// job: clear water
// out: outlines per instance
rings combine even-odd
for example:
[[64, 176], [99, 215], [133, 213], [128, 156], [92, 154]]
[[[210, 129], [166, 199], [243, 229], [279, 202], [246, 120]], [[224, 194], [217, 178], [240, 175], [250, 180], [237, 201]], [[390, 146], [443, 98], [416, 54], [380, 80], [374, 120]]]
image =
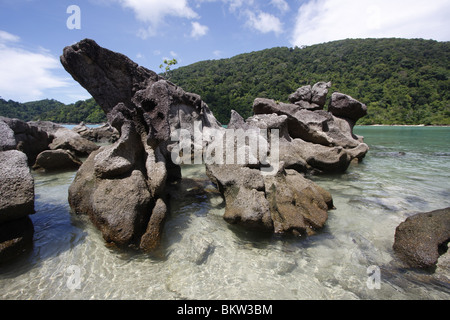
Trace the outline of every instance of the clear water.
[[[397, 263], [392, 248], [396, 227], [409, 216], [418, 212], [434, 210], [450, 206], [450, 128], [406, 127], [357, 127], [354, 132], [364, 136], [371, 149], [363, 163], [351, 166], [346, 174], [312, 177], [316, 182], [331, 192], [337, 209], [330, 212], [326, 227], [320, 234], [304, 239], [256, 234], [228, 225], [222, 218], [224, 207], [222, 199], [206, 177], [203, 166], [183, 167], [184, 180], [178, 187], [183, 193], [172, 201], [172, 211], [165, 225], [161, 249], [152, 255], [116, 251], [105, 246], [101, 234], [84, 218], [71, 215], [67, 200], [67, 190], [76, 173], [35, 174], [36, 190], [36, 213], [31, 217], [35, 226], [34, 247], [30, 253], [10, 265], [0, 267], [0, 299], [441, 299], [450, 299], [450, 283], [443, 278], [420, 272], [402, 269]], [[379, 270], [379, 288], [369, 284], [373, 276], [370, 267]]]

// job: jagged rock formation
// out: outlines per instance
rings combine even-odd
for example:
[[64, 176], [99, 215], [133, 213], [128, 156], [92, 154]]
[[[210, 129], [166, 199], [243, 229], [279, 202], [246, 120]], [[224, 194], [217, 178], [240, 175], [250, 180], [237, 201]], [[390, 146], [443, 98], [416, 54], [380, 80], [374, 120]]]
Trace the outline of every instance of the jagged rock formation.
[[[218, 186], [226, 201], [226, 209], [224, 217], [228, 222], [272, 231], [276, 233], [312, 234], [323, 227], [328, 217], [327, 211], [333, 207], [332, 197], [328, 192], [304, 177], [301, 173], [336, 172], [345, 172], [353, 159], [362, 160], [369, 149], [362, 138], [354, 135], [352, 129], [357, 120], [367, 112], [367, 107], [349, 96], [334, 92], [327, 112], [324, 108], [330, 83], [321, 82], [311, 86], [301, 87], [289, 97], [291, 104], [274, 102], [275, 100], [256, 98], [253, 105], [255, 115], [245, 120], [233, 110], [228, 128], [245, 130], [253, 133], [256, 137], [248, 139], [260, 142], [257, 147], [266, 145], [271, 159], [267, 163], [260, 158], [260, 150], [244, 147], [248, 162], [240, 166], [223, 164], [206, 166], [208, 175]], [[269, 139], [267, 133], [277, 129], [279, 140], [275, 143]], [[262, 174], [270, 167], [274, 170], [273, 175]], [[278, 157], [272, 158], [275, 152]]]
[[123, 55], [100, 47], [93, 40], [85, 39], [74, 45], [65, 48], [61, 60], [64, 67], [84, 88], [89, 91], [107, 115], [108, 121], [120, 134], [119, 140], [110, 146], [103, 147], [93, 153], [81, 167], [69, 191], [69, 201], [72, 208], [76, 213], [87, 213], [96, 226], [101, 230], [106, 241], [121, 247], [133, 247], [149, 252], [157, 246], [161, 228], [168, 210], [165, 189], [166, 183], [180, 178], [180, 167], [172, 162], [169, 149], [171, 132], [179, 128], [193, 131], [193, 121], [199, 121], [206, 127], [220, 128], [219, 124], [199, 96], [185, 91], [162, 78], [152, 71], [138, 65]]
[[[370, 148], [364, 143], [362, 137], [358, 137], [353, 134], [353, 128], [357, 120], [367, 114], [367, 107], [351, 97], [340, 93], [333, 93], [327, 112], [323, 110], [326, 100], [327, 89], [331, 84], [322, 82], [313, 86], [314, 90], [309, 86], [300, 87], [290, 98], [295, 104], [278, 103], [273, 100], [256, 98], [253, 105], [254, 113], [258, 115], [265, 114], [274, 114], [287, 116], [287, 125], [288, 135], [283, 135], [280, 145], [280, 159], [285, 162], [287, 168], [294, 168], [304, 172], [308, 171], [331, 172], [345, 172], [353, 159], [362, 160]], [[314, 103], [314, 108], [304, 105]]]
[[[80, 168], [69, 190], [69, 202], [74, 212], [88, 214], [93, 222], [102, 232], [105, 240], [121, 247], [133, 247], [149, 252], [158, 245], [161, 229], [167, 213], [166, 184], [180, 177], [179, 159], [199, 159], [207, 164], [207, 176], [216, 184], [226, 201], [225, 221], [279, 233], [311, 234], [322, 227], [327, 219], [327, 210], [333, 207], [331, 195], [299, 173], [315, 170], [328, 171], [344, 171], [353, 158], [362, 159], [368, 147], [351, 133], [354, 123], [323, 110], [330, 84], [322, 83], [300, 90], [290, 98], [293, 104], [279, 104], [271, 100], [257, 99], [254, 104], [255, 116], [245, 120], [234, 111], [227, 130], [223, 128], [198, 95], [186, 92], [172, 83], [165, 80], [152, 71], [138, 65], [123, 55], [100, 47], [92, 40], [86, 39], [64, 49], [61, 61], [64, 67], [95, 99], [107, 115], [108, 121], [120, 134], [120, 139], [110, 146], [103, 147], [93, 152]], [[257, 143], [259, 150], [245, 144], [245, 137]], [[233, 135], [232, 129], [245, 136]], [[195, 137], [200, 130], [201, 137]]]

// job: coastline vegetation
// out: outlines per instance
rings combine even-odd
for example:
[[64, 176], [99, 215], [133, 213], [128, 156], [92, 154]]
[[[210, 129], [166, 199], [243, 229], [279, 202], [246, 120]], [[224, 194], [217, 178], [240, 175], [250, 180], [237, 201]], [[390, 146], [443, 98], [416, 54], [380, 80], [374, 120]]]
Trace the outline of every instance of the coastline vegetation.
[[[278, 47], [239, 55], [226, 59], [203, 61], [165, 72], [172, 82], [180, 86], [185, 90], [199, 94], [208, 105], [218, 120], [224, 124], [228, 123], [232, 108], [245, 118], [252, 116], [252, 105], [255, 98], [270, 98], [287, 103], [288, 95], [301, 86], [322, 81], [332, 81], [332, 86], [328, 92], [345, 92], [368, 106], [368, 115], [358, 121], [358, 125], [450, 125], [450, 42], [439, 42], [431, 40], [390, 38], [388, 39], [349, 39], [299, 48]], [[33, 120], [47, 120], [60, 123], [78, 123], [82, 121], [90, 123], [98, 123], [106, 121], [105, 115], [93, 98], [67, 105], [54, 100], [45, 100], [23, 103], [0, 99], [0, 115], [28, 121]]]

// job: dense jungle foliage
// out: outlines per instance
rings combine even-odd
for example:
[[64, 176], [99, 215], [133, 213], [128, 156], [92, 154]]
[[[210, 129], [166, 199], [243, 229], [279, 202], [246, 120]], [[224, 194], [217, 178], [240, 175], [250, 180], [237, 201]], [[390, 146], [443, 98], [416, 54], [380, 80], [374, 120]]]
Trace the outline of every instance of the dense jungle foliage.
[[347, 94], [368, 105], [368, 116], [360, 120], [357, 124], [450, 124], [450, 42], [441, 42], [417, 39], [361, 39], [337, 41], [301, 48], [275, 48], [239, 55], [229, 59], [203, 61], [171, 71], [171, 81], [179, 85], [187, 91], [199, 93], [221, 123], [227, 124], [232, 108], [245, 118], [252, 115], [252, 105], [255, 98], [262, 97], [287, 102], [289, 95], [301, 86], [322, 81], [331, 81], [333, 85], [329, 92], [338, 91]]
[[[227, 124], [232, 108], [246, 118], [252, 115], [252, 105], [255, 98], [262, 97], [287, 102], [289, 95], [301, 86], [322, 81], [331, 81], [333, 85], [329, 92], [338, 91], [347, 94], [368, 105], [368, 115], [359, 121], [358, 124], [401, 124], [450, 125], [450, 42], [439, 42], [430, 40], [414, 39], [410, 40], [390, 38], [391, 39], [351, 39], [297, 48], [279, 47], [243, 54], [227, 59], [203, 61], [167, 72], [171, 81], [187, 91], [200, 94], [221, 123]], [[83, 121], [93, 123], [104, 122], [106, 118], [100, 107], [91, 99], [66, 105], [54, 100], [47, 100], [25, 103], [19, 103], [0, 99], [0, 115], [25, 120], [48, 120], [61, 123], [77, 123]]]

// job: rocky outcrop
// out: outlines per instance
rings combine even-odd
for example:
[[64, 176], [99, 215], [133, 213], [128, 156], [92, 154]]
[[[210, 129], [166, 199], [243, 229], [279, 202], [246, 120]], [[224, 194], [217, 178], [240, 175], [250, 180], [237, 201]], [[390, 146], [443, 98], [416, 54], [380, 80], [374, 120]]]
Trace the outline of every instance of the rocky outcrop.
[[117, 129], [113, 128], [108, 122], [99, 127], [91, 128], [87, 127], [83, 122], [73, 128], [72, 130], [77, 133], [82, 137], [90, 141], [98, 143], [112, 143], [116, 142], [119, 138], [119, 134]]
[[103, 147], [93, 152], [80, 168], [69, 190], [69, 202], [74, 212], [80, 214], [89, 214], [91, 220], [101, 230], [105, 240], [120, 247], [131, 247], [150, 252], [157, 246], [167, 211], [166, 183], [181, 177], [180, 167], [173, 163], [170, 155], [171, 133], [180, 128], [193, 132], [195, 121], [199, 121], [204, 127], [220, 127], [206, 104], [196, 95], [185, 91], [162, 78], [152, 71], [138, 65], [123, 55], [100, 47], [94, 41], [87, 39], [64, 49], [61, 61], [65, 69], [91, 94], [107, 115], [108, 121], [120, 134], [120, 138], [112, 145]]
[[399, 258], [410, 267], [425, 269], [432, 269], [436, 267], [439, 257], [447, 251], [447, 246], [450, 240], [450, 208], [430, 212], [420, 213], [409, 217], [396, 228], [395, 237], [393, 248]]
[[[234, 111], [227, 130], [219, 124], [199, 95], [187, 92], [149, 70], [138, 65], [123, 55], [100, 47], [92, 40], [86, 39], [64, 49], [61, 61], [64, 67], [94, 98], [106, 113], [109, 123], [119, 132], [120, 138], [113, 144], [94, 151], [80, 168], [69, 190], [69, 201], [74, 213], [88, 214], [93, 223], [102, 231], [105, 240], [120, 247], [134, 247], [148, 252], [157, 247], [167, 211], [167, 185], [181, 177], [178, 159], [199, 160], [207, 164], [207, 173], [226, 200], [225, 221], [277, 233], [311, 234], [322, 227], [327, 219], [327, 211], [333, 207], [331, 195], [316, 184], [304, 177], [302, 173], [316, 171], [344, 171], [353, 158], [363, 159], [368, 147], [352, 134], [353, 123], [323, 110], [331, 83], [321, 83], [299, 90], [291, 98], [291, 104], [284, 104], [266, 99], [256, 99], [254, 106], [255, 115], [246, 120]], [[246, 139], [257, 145], [257, 149], [245, 144]]]
[[[332, 83], [319, 82], [313, 86], [304, 86], [288, 97], [291, 103], [277, 102], [273, 100], [258, 98], [254, 101], [253, 108], [255, 115], [245, 120], [233, 110], [227, 129], [240, 130], [248, 137], [249, 145], [237, 146], [235, 150], [243, 149], [247, 162], [239, 165], [221, 164], [207, 165], [207, 173], [224, 197], [226, 203], [225, 220], [233, 224], [240, 224], [250, 228], [269, 230], [276, 233], [293, 233], [299, 235], [310, 235], [323, 227], [328, 217], [327, 211], [334, 207], [331, 195], [315, 183], [305, 178], [301, 173], [336, 172], [345, 172], [353, 159], [362, 160], [368, 150], [368, 146], [352, 132], [355, 122], [364, 114], [365, 106], [350, 97], [336, 93], [331, 103], [335, 107], [341, 106], [347, 111], [334, 114], [323, 110], [327, 100], [327, 93]], [[276, 130], [278, 139], [275, 143], [269, 137], [268, 133]], [[266, 159], [261, 159], [261, 145], [268, 156]], [[250, 146], [250, 140], [258, 142], [256, 150]], [[272, 174], [267, 174], [270, 168], [274, 170]]]
[[34, 181], [29, 169], [26, 154], [17, 150], [10, 150], [8, 151], [0, 151], [0, 255], [0, 262], [8, 260], [19, 254], [24, 250], [32, 245], [33, 232], [34, 232], [33, 226], [28, 216], [34, 213]]
[[[256, 115], [275, 114], [287, 117], [287, 123], [288, 137], [282, 140], [280, 146], [280, 159], [285, 162], [287, 168], [295, 168], [303, 171], [326, 172], [345, 172], [352, 160], [356, 159], [361, 162], [370, 148], [363, 141], [362, 137], [358, 137], [353, 134], [353, 128], [357, 120], [367, 113], [367, 107], [349, 96], [338, 93], [333, 93], [328, 111], [322, 110], [326, 101], [326, 95], [331, 84], [320, 82], [312, 87], [308, 86], [301, 87], [289, 97], [291, 104], [278, 102], [270, 99], [256, 98], [252, 107]], [[305, 107], [305, 103], [314, 104], [319, 107]]]
[[88, 155], [99, 148], [95, 143], [86, 139], [82, 137], [77, 133], [67, 128], [57, 124], [51, 122], [45, 121], [35, 121], [29, 122], [29, 124], [36, 127], [45, 132], [50, 136], [51, 142], [48, 146], [49, 149], [54, 150], [60, 149], [64, 150], [68, 150], [74, 153], [75, 155], [83, 157]]

